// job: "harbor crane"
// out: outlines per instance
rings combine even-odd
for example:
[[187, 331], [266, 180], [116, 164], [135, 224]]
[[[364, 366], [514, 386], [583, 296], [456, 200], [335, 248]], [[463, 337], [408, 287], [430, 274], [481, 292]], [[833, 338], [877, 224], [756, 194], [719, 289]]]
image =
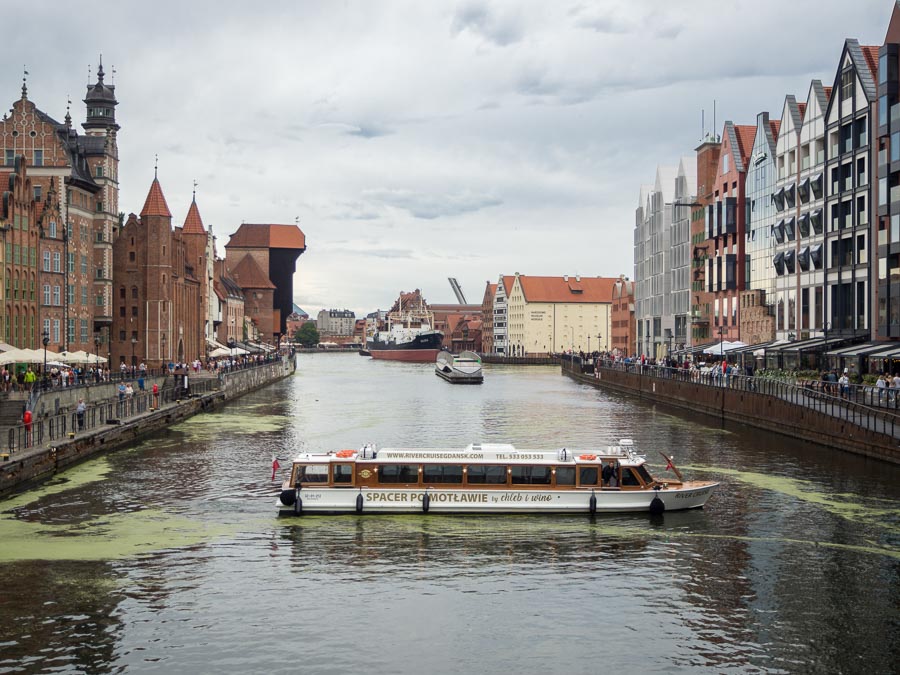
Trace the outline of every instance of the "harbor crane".
[[468, 304], [460, 286], [456, 278], [447, 278], [455, 295], [457, 299], [458, 303], [463, 305]]

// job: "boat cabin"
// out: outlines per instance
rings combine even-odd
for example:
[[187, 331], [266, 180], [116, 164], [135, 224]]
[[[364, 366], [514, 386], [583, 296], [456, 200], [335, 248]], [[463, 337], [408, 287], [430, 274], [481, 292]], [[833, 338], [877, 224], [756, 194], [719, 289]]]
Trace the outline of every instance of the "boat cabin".
[[576, 454], [568, 450], [546, 451], [517, 450], [510, 444], [490, 444], [472, 445], [460, 450], [388, 448], [377, 450], [372, 446], [365, 446], [360, 450], [344, 450], [323, 454], [303, 454], [294, 460], [288, 487], [406, 488], [541, 489], [647, 490], [659, 484], [646, 469], [644, 458], [634, 454], [632, 444], [626, 439], [602, 452], [584, 452]]

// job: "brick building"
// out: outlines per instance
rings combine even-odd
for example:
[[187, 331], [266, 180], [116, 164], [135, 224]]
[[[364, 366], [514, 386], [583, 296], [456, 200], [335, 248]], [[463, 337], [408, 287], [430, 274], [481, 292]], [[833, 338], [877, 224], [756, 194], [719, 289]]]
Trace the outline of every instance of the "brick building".
[[498, 284], [487, 281], [485, 291], [482, 302], [482, 327], [481, 352], [489, 354], [494, 353], [494, 301]]
[[185, 241], [182, 228], [172, 228], [172, 216], [158, 180], [155, 176], [139, 218], [131, 213], [113, 245], [115, 263], [113, 273], [116, 286], [111, 348], [111, 367], [115, 368], [120, 363], [138, 363], [142, 361], [153, 367], [172, 362], [182, 362], [205, 356], [204, 316], [201, 310], [201, 285], [188, 254], [192, 247]]
[[[106, 341], [112, 316], [112, 242], [118, 223], [118, 160], [115, 86], [104, 83], [102, 64], [97, 70], [97, 81], [87, 86], [84, 135], [77, 134], [68, 111], [62, 124], [39, 109], [27, 98], [27, 86], [23, 83], [21, 96], [0, 122], [0, 144], [3, 164], [8, 171], [14, 171], [15, 156], [23, 156], [31, 186], [30, 198], [37, 202], [34, 218], [39, 219], [43, 238], [26, 255], [36, 254], [35, 272], [40, 271], [42, 279], [35, 278], [34, 296], [40, 312], [34, 317], [35, 328], [19, 325], [20, 346], [37, 343], [42, 330], [48, 331], [51, 350], [93, 351], [95, 332]], [[12, 307], [14, 313], [2, 322], [12, 327], [20, 317]], [[36, 229], [38, 220], [28, 224]], [[14, 247], [10, 260], [16, 260]]]
[[714, 193], [722, 142], [716, 137], [711, 135], [696, 148], [697, 160], [697, 196], [696, 201], [700, 206], [692, 212], [691, 227], [692, 255], [691, 286], [691, 345], [698, 345], [710, 342], [712, 338], [711, 319], [712, 296], [707, 287], [707, 262], [711, 257], [712, 243], [708, 240], [707, 229], [707, 210], [715, 204]]
[[296, 260], [306, 249], [305, 234], [295, 225], [261, 224], [245, 224], [240, 226], [225, 246], [227, 265], [232, 276], [244, 290], [246, 311], [259, 328], [261, 339], [275, 343], [286, 330], [286, 321], [293, 309], [293, 275], [296, 269]]
[[612, 294], [612, 305], [610, 313], [610, 320], [611, 332], [608, 350], [616, 356], [629, 356], [636, 353], [636, 335], [634, 305], [634, 282], [628, 279], [623, 274], [613, 283]]

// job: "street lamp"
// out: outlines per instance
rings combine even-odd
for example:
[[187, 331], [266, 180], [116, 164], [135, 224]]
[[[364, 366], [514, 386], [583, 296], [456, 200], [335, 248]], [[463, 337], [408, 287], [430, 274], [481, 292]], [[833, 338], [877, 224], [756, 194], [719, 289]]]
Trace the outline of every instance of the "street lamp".
[[720, 361], [724, 354], [724, 326], [719, 325], [718, 332], [720, 339]]
[[49, 335], [47, 330], [44, 330], [42, 334], [42, 341], [44, 353], [43, 366], [42, 374], [42, 378], [46, 379], [47, 350], [47, 347], [50, 341]]
[[100, 338], [99, 333], [95, 333], [94, 339], [95, 349], [95, 365], [94, 363], [95, 371], [95, 382], [99, 382], [99, 378], [96, 373], [99, 373], [99, 352]]
[[827, 351], [828, 347], [828, 333], [831, 328], [830, 322], [824, 322], [823, 327], [824, 341], [822, 351], [822, 365], [823, 369], [827, 369], [826, 357], [825, 355]]
[[131, 361], [132, 371], [132, 375], [134, 372], [134, 368], [136, 364], [135, 357], [135, 347], [137, 342], [137, 338], [132, 336], [131, 340], [132, 352]]

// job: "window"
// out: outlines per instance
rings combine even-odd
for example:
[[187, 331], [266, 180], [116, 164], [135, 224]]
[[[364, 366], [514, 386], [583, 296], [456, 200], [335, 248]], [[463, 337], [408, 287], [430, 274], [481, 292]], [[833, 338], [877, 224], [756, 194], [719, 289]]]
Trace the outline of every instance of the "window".
[[332, 469], [333, 475], [333, 483], [352, 483], [353, 471], [353, 464], [335, 464]]
[[445, 465], [427, 464], [423, 466], [423, 482], [428, 483], [453, 484], [462, 484], [463, 479], [462, 465]]
[[130, 251], [129, 254], [129, 261], [131, 262], [135, 262], [135, 253], [134, 251]]
[[60, 319], [52, 319], [52, 342], [59, 344], [60, 342]]
[[5, 160], [4, 162], [6, 166], [14, 166], [14, 151], [6, 148], [5, 153]]
[[49, 284], [43, 284], [43, 305], [48, 306], [51, 304], [51, 290]]
[[40, 202], [42, 197], [42, 186], [36, 184], [33, 188], [33, 197], [35, 202]]
[[414, 464], [386, 464], [378, 467], [378, 479], [379, 483], [389, 483], [414, 484], [418, 483], [418, 465]]
[[121, 341], [125, 341], [126, 337], [126, 333], [124, 330], [120, 330], [119, 335], [119, 340]]
[[81, 304], [86, 306], [87, 304], [88, 306], [88, 290], [87, 286], [82, 286], [81, 289]]
[[297, 482], [308, 483], [326, 483], [328, 480], [328, 465], [324, 464], [317, 464], [315, 465], [306, 465], [297, 467]]
[[75, 273], [75, 254], [71, 252], [67, 254], [67, 271], [70, 275]]
[[581, 466], [579, 469], [579, 485], [584, 486], [596, 486], [598, 483], [599, 471], [597, 466]]
[[556, 484], [559, 486], [571, 486], [575, 484], [575, 467], [557, 467], [556, 472]]
[[87, 275], [88, 271], [88, 260], [86, 255], [81, 255], [81, 275]]
[[43, 271], [48, 272], [51, 270], [51, 255], [50, 251], [43, 251]]
[[67, 343], [71, 343], [75, 341], [75, 318], [67, 318]]
[[57, 225], [56, 221], [51, 220], [48, 225], [48, 236], [51, 238], [57, 238]]
[[549, 485], [551, 477], [550, 467], [544, 466], [515, 465], [511, 467], [511, 484], [530, 484]]
[[621, 487], [639, 487], [641, 484], [631, 468], [622, 467], [621, 472]]
[[849, 68], [842, 73], [841, 80], [841, 98], [844, 100], [849, 100], [853, 98], [855, 87], [855, 73], [853, 69]]
[[51, 329], [51, 323], [50, 319], [44, 319], [43, 322], [43, 328], [42, 335], [45, 334], [49, 337]]
[[103, 177], [104, 173], [104, 171], [102, 165], [97, 165], [95, 169], [95, 176], [98, 177]]
[[134, 285], [131, 290], [131, 298], [133, 299], [137, 299], [138, 297], [138, 288]]
[[61, 271], [61, 253], [57, 251], [58, 252], [53, 252], [53, 272], [57, 272], [57, 273]]
[[60, 290], [61, 290], [59, 285], [53, 285], [53, 300], [52, 304], [55, 306], [61, 306], [61, 295]]
[[43, 166], [43, 149], [34, 149], [34, 162], [33, 164], [35, 167], [39, 167]]
[[132, 318], [133, 317], [137, 317], [138, 315], [138, 307], [136, 306], [132, 306], [131, 311]]
[[75, 289], [74, 285], [67, 285], [67, 302], [70, 306], [75, 304]]
[[125, 317], [126, 313], [125, 307], [123, 306], [122, 305], [119, 309], [119, 316], [121, 317]]
[[507, 480], [507, 470], [505, 466], [491, 465], [469, 465], [467, 468], [467, 484], [506, 484]]
[[88, 341], [88, 319], [80, 319], [80, 341], [83, 343]]

